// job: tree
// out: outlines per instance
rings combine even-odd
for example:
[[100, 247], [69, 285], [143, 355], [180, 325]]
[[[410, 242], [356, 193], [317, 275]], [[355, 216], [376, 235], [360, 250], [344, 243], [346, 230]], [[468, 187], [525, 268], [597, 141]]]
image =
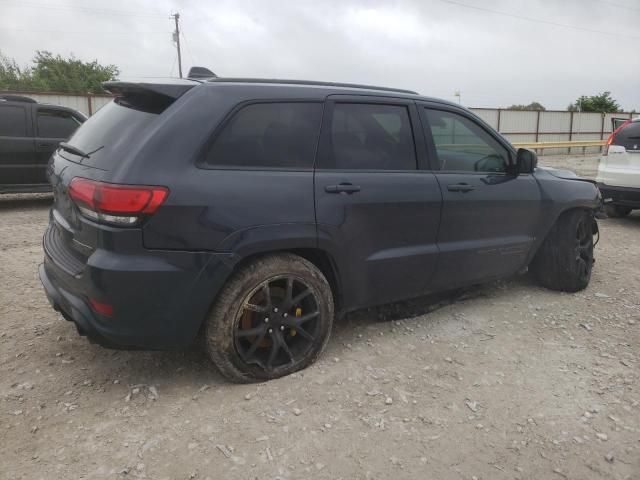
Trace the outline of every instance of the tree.
[[578, 98], [575, 103], [570, 104], [567, 108], [568, 111], [599, 112], [597, 113], [613, 113], [622, 111], [621, 107], [610, 95], [611, 92], [606, 91], [597, 95], [589, 96], [585, 96], [583, 95]]
[[539, 110], [543, 111], [547, 109], [544, 106], [538, 102], [534, 101], [527, 105], [515, 105], [515, 104], [507, 108], [509, 110]]
[[20, 67], [14, 60], [0, 54], [0, 90], [37, 91], [50, 91], [74, 93], [102, 93], [102, 82], [116, 79], [120, 71], [116, 65], [100, 65], [97, 60], [85, 62], [76, 58], [72, 55], [68, 58], [63, 58], [60, 54], [54, 56], [50, 51], [37, 51], [32, 61], [33, 67]]

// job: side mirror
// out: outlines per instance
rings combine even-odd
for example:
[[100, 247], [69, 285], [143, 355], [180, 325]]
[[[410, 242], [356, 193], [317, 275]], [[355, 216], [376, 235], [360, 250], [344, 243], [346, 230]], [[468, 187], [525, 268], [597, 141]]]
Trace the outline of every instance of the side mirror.
[[531, 150], [523, 148], [519, 148], [517, 151], [516, 160], [517, 173], [533, 173], [536, 167], [538, 162], [536, 153]]

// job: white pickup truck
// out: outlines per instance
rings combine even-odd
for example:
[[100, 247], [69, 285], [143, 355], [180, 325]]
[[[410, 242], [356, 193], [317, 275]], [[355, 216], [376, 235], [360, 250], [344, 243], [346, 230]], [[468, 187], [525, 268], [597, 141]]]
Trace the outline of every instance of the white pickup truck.
[[607, 215], [614, 217], [622, 217], [627, 215], [634, 209], [640, 209], [640, 117], [625, 121], [615, 129], [607, 141], [599, 165], [596, 180], [606, 205]]

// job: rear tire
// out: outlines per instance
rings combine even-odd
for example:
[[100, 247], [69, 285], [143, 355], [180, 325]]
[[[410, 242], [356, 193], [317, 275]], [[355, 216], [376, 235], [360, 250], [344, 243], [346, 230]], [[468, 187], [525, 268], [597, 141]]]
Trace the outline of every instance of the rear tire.
[[233, 275], [218, 296], [205, 325], [205, 338], [209, 355], [222, 374], [231, 381], [242, 383], [272, 379], [284, 376], [305, 368], [315, 361], [325, 348], [330, 335], [334, 314], [332, 290], [322, 272], [310, 262], [296, 255], [284, 253], [261, 257], [244, 266]]
[[605, 210], [608, 217], [615, 218], [621, 218], [625, 217], [630, 214], [633, 208], [619, 205], [606, 205]]
[[556, 222], [536, 254], [530, 267], [540, 284], [550, 289], [569, 292], [575, 292], [586, 288], [590, 280], [593, 263], [593, 236], [592, 232], [593, 218], [592, 213], [584, 210], [572, 210], [562, 214]]

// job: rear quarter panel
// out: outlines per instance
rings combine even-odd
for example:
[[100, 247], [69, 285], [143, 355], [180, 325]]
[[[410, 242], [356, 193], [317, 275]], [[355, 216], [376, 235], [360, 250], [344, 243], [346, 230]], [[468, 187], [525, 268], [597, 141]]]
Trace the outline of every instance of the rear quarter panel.
[[[288, 98], [305, 99], [309, 89], [284, 88], [281, 96], [275, 96], [273, 89], [266, 90], [259, 88], [234, 90], [232, 85], [211, 86], [203, 85], [188, 92], [165, 112], [155, 131], [140, 142], [142, 146], [136, 155], [141, 161], [127, 162], [126, 168], [119, 173], [125, 183], [130, 183], [132, 178], [141, 180], [134, 182], [168, 186], [171, 192], [165, 203], [144, 226], [144, 244], [146, 248], [181, 250], [203, 250], [236, 253], [240, 256], [276, 248], [295, 248], [314, 247], [316, 243], [312, 169], [299, 171], [285, 170], [202, 168], [198, 166], [199, 157], [215, 130], [238, 104], [245, 101], [267, 99], [284, 100]], [[321, 100], [317, 93], [312, 93], [308, 100]]]

